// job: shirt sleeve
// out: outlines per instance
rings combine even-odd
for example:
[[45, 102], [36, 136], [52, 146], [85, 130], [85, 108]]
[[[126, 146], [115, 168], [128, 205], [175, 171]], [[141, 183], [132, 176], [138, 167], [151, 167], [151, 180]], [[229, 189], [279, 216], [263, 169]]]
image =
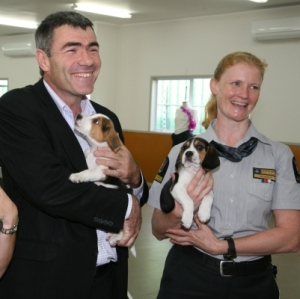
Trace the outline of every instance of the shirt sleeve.
[[272, 209], [293, 209], [300, 210], [300, 185], [297, 179], [297, 174], [295, 170], [296, 162], [292, 153], [288, 146], [283, 145], [279, 145], [275, 152], [276, 162], [276, 182], [274, 187]]
[[175, 165], [181, 145], [181, 144], [174, 146], [162, 164], [154, 180], [150, 189], [148, 202], [147, 203], [151, 206], [158, 209], [161, 209], [160, 204], [160, 197], [161, 191], [166, 182], [168, 182], [171, 176], [171, 174], [175, 172]]
[[[140, 200], [143, 194], [143, 190], [144, 180], [142, 173], [141, 174], [142, 180], [141, 185], [137, 188], [132, 188], [132, 192], [134, 196], [136, 196], [138, 200]], [[125, 219], [129, 219], [128, 218], [131, 212], [132, 208], [132, 198], [131, 194], [128, 194], [128, 205], [127, 210], [125, 215]]]

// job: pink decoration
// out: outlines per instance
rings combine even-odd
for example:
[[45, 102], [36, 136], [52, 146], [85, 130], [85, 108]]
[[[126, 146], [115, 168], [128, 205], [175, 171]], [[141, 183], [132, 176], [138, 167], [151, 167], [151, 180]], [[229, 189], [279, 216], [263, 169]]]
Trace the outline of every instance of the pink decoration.
[[186, 115], [187, 113], [187, 115], [189, 119], [189, 125], [188, 129], [191, 130], [195, 129], [197, 125], [197, 124], [189, 109], [184, 108], [186, 107], [181, 106], [180, 108]]

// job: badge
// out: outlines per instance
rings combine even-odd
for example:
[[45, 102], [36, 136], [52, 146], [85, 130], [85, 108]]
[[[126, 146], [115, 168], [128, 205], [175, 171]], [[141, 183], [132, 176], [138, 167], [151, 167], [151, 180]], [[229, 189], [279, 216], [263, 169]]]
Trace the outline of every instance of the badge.
[[272, 169], [268, 169], [258, 168], [253, 167], [253, 178], [261, 180], [262, 183], [271, 183], [276, 182], [276, 170]]
[[300, 174], [298, 169], [297, 164], [295, 157], [293, 157], [292, 164], [293, 162], [293, 166], [296, 182], [299, 183], [300, 183]]
[[169, 166], [169, 159], [167, 156], [166, 158], [162, 164], [155, 178], [155, 182], [156, 180], [159, 184], [160, 183], [162, 182], [167, 170]]

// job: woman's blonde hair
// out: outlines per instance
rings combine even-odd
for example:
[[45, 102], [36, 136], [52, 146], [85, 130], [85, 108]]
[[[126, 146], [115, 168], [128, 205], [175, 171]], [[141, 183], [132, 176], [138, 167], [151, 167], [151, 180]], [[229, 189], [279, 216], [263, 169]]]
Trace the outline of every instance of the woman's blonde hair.
[[[264, 75], [267, 64], [264, 60], [261, 60], [254, 55], [250, 53], [246, 52], [233, 52], [223, 57], [217, 66], [215, 70], [213, 78], [219, 82], [226, 69], [231, 67], [239, 63], [246, 63], [251, 64], [257, 66], [261, 73], [262, 79], [264, 78]], [[205, 107], [205, 117], [202, 123], [203, 127], [207, 129], [212, 119], [215, 119], [217, 116], [217, 102], [215, 94], [211, 94], [210, 98]]]

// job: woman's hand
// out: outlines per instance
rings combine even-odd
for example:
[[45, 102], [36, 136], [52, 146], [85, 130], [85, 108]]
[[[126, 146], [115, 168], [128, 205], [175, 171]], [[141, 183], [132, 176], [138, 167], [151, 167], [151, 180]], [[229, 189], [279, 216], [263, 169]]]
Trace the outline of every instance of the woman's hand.
[[166, 230], [166, 237], [170, 238], [170, 241], [173, 243], [184, 246], [194, 246], [200, 248], [205, 251], [213, 255], [222, 254], [226, 252], [226, 242], [218, 240], [215, 236], [211, 230], [207, 225], [200, 222], [197, 215], [194, 215], [194, 220], [198, 228], [196, 229], [188, 229], [190, 230], [173, 228]]
[[200, 169], [199, 169], [195, 176], [190, 183], [187, 188], [187, 192], [189, 196], [193, 199], [194, 203], [194, 213], [198, 210], [202, 200], [204, 196], [210, 192], [213, 188], [213, 177], [211, 173], [209, 172], [205, 172], [202, 168]]

